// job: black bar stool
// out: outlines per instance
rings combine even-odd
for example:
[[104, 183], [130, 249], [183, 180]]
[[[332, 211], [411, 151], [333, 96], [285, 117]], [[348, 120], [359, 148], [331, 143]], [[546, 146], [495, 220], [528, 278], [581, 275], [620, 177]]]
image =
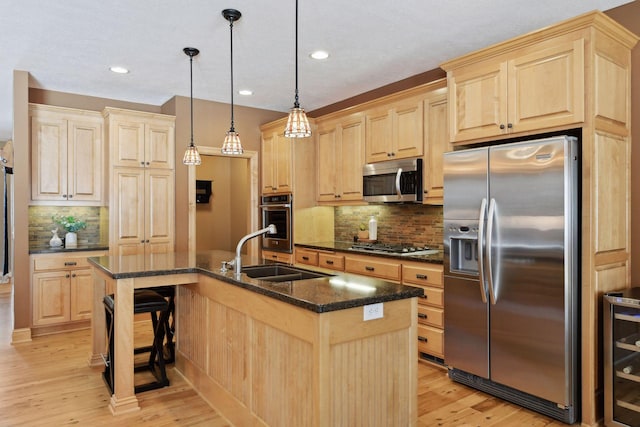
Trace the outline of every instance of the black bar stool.
[[168, 313], [164, 327], [166, 339], [166, 348], [167, 352], [164, 354], [165, 360], [165, 364], [170, 364], [175, 362], [175, 343], [174, 339], [175, 331], [175, 297], [176, 289], [175, 285], [168, 285], [166, 286], [162, 286], [149, 288], [164, 297], [168, 303]]
[[[165, 325], [168, 324], [169, 304], [163, 296], [154, 291], [147, 289], [134, 290], [134, 314], [145, 313], [150, 313], [154, 332], [154, 339], [150, 351], [148, 362], [134, 367], [134, 372], [147, 371], [151, 372], [155, 378], [155, 381], [135, 386], [135, 393], [138, 393], [170, 385], [166, 374], [165, 361], [163, 355], [163, 344], [165, 336]], [[113, 394], [114, 391], [114, 368], [115, 364], [114, 349], [114, 302], [113, 295], [106, 295], [103, 300], [107, 332], [107, 354], [105, 358], [105, 369], [102, 376]]]

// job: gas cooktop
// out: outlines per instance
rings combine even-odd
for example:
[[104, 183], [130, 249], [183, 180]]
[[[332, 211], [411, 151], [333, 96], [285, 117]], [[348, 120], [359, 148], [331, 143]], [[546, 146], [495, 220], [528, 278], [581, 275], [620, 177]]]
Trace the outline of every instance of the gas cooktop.
[[428, 255], [437, 253], [438, 251], [427, 247], [413, 246], [401, 244], [370, 243], [369, 243], [354, 243], [349, 249], [359, 251], [365, 251], [371, 253], [386, 254], [390, 255], [407, 256]]

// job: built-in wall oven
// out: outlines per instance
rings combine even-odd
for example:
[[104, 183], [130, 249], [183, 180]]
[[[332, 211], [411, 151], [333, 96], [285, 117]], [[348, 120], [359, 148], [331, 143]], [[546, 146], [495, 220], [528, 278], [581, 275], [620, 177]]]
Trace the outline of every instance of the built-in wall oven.
[[262, 220], [262, 228], [266, 227], [270, 224], [274, 224], [277, 229], [277, 233], [273, 234], [264, 234], [262, 238], [262, 249], [290, 253], [292, 253], [293, 243], [292, 232], [293, 228], [292, 207], [292, 194], [281, 194], [279, 195], [270, 195], [262, 196], [260, 205]]

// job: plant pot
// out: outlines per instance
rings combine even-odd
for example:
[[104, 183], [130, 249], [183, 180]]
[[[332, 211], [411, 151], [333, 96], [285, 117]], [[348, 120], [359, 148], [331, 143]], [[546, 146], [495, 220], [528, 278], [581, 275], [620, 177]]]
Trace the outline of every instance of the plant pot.
[[65, 247], [77, 247], [77, 233], [73, 232], [67, 232], [65, 236]]
[[368, 230], [364, 230], [362, 231], [358, 231], [358, 234], [357, 232], [358, 239], [368, 239], [369, 237], [369, 232]]

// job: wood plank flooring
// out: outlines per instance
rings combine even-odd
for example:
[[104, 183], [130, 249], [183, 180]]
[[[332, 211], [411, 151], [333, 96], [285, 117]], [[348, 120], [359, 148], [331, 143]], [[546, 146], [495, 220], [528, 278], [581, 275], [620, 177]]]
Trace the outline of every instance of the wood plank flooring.
[[[229, 422], [206, 403], [172, 367], [168, 370], [172, 385], [161, 389], [138, 394], [141, 410], [116, 417], [112, 416], [107, 406], [110, 397], [101, 376], [101, 369], [93, 369], [86, 366], [90, 348], [90, 330], [82, 330], [35, 338], [31, 343], [11, 345], [11, 309], [9, 295], [0, 295], [0, 426], [155, 426], [200, 426], [215, 427], [230, 426]], [[560, 427], [566, 425], [448, 380], [445, 369], [425, 363], [419, 363], [418, 427], [449, 426], [480, 426], [509, 427], [513, 426]], [[146, 329], [137, 333], [140, 340], [147, 337]]]

